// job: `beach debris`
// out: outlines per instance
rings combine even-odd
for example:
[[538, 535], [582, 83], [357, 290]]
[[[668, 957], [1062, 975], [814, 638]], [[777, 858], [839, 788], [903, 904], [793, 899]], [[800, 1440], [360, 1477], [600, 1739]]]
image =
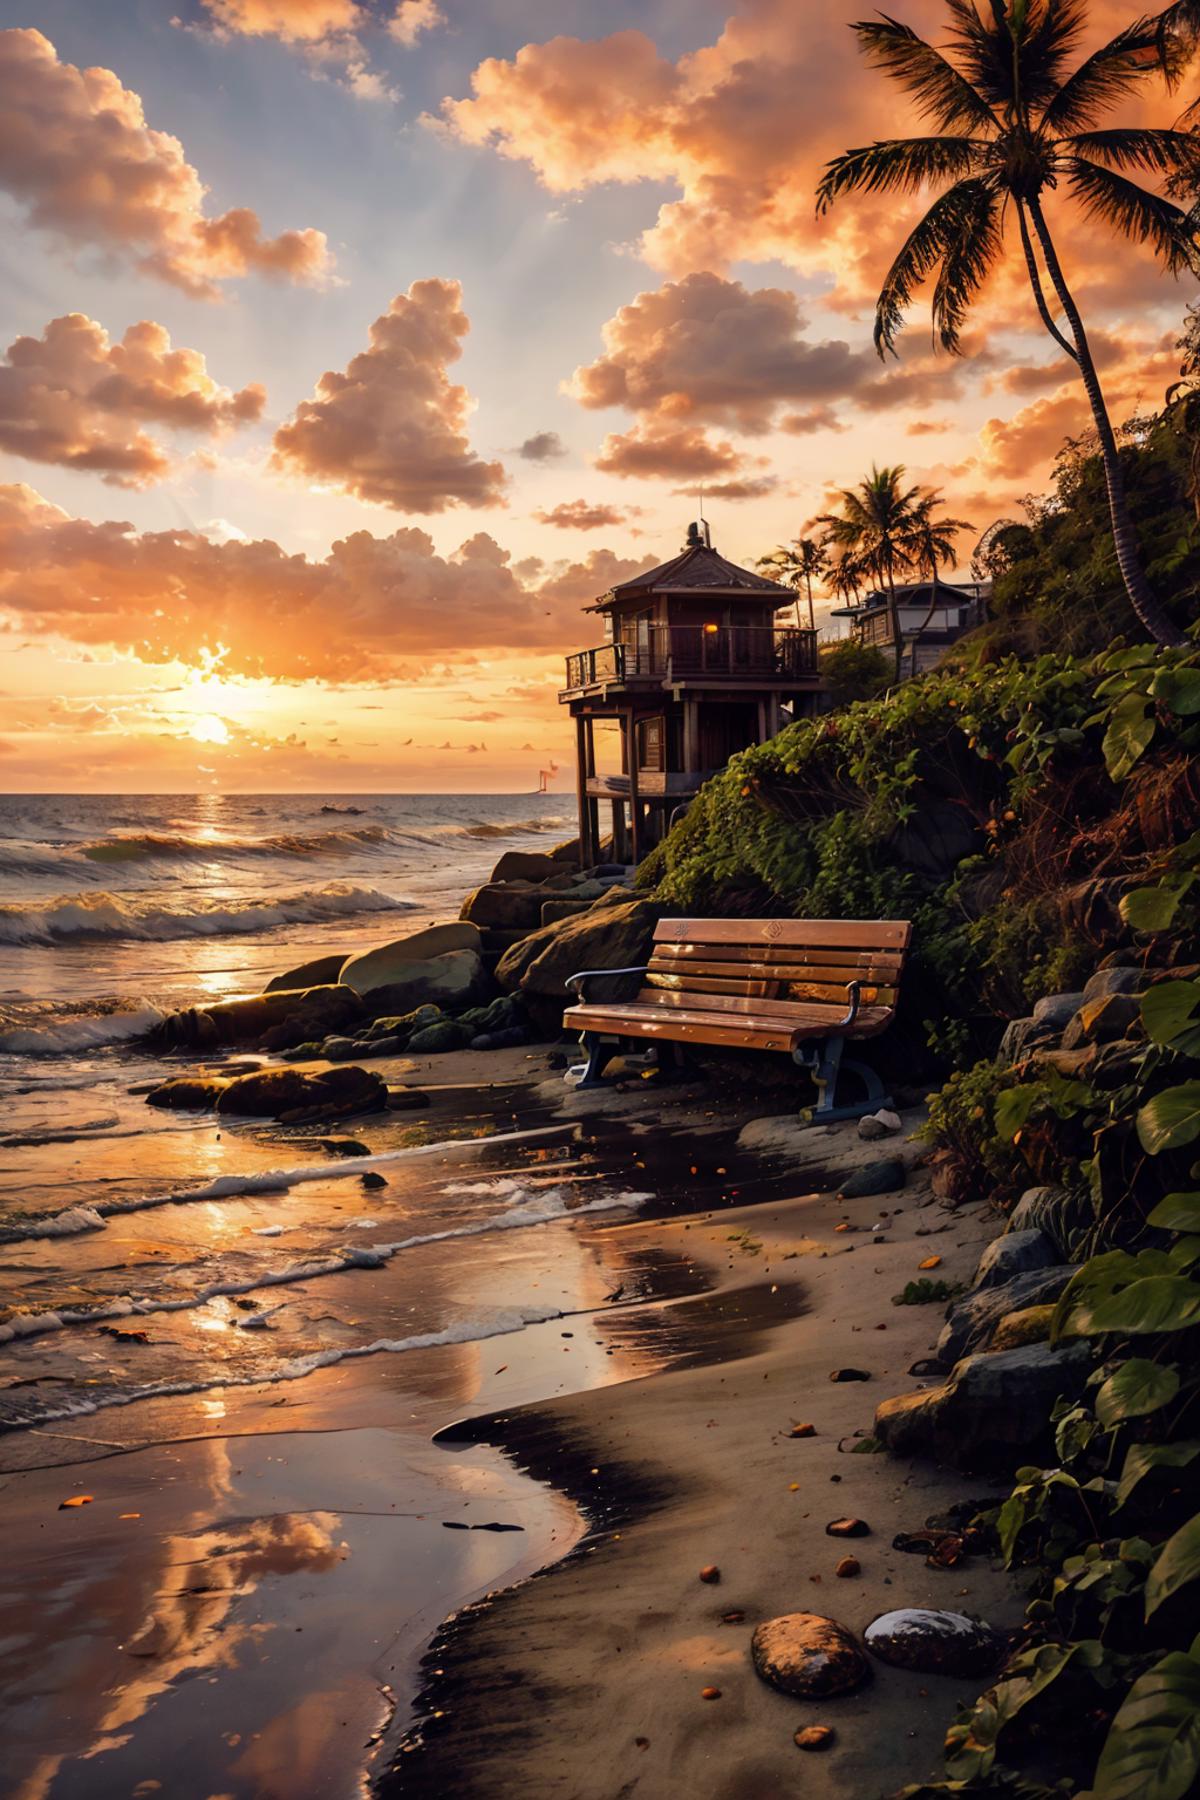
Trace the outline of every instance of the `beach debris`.
[[904, 1608], [880, 1616], [867, 1627], [864, 1637], [869, 1652], [887, 1664], [915, 1672], [963, 1677], [987, 1674], [993, 1669], [999, 1659], [1002, 1646], [1000, 1637], [986, 1624], [960, 1613], [919, 1608]]
[[852, 1367], [846, 1367], [832, 1371], [829, 1378], [831, 1382], [837, 1383], [866, 1381], [871, 1379], [870, 1372]]
[[701, 1698], [707, 1701], [718, 1700], [721, 1696], [721, 1691], [718, 1687], [712, 1686], [706, 1686], [701, 1691]]
[[826, 1534], [837, 1538], [856, 1538], [870, 1535], [871, 1527], [859, 1517], [843, 1517], [830, 1522], [826, 1527]]
[[845, 1556], [839, 1560], [835, 1567], [834, 1573], [838, 1578], [848, 1579], [856, 1577], [861, 1573], [861, 1565], [857, 1559], [851, 1556]]
[[793, 1741], [798, 1748], [810, 1751], [821, 1751], [830, 1748], [836, 1739], [836, 1732], [832, 1727], [821, 1725], [813, 1725], [801, 1728], [794, 1733]]
[[755, 1671], [764, 1682], [794, 1697], [816, 1699], [855, 1691], [871, 1679], [871, 1668], [859, 1644], [847, 1628], [831, 1618], [807, 1612], [792, 1612], [762, 1623], [755, 1629], [750, 1648]]
[[519, 1524], [492, 1521], [483, 1523], [470, 1524], [460, 1521], [452, 1521], [442, 1520], [442, 1528], [464, 1531], [486, 1531], [494, 1533], [515, 1532], [523, 1532], [526, 1528]]
[[838, 1197], [843, 1199], [874, 1196], [878, 1194], [895, 1191], [904, 1187], [907, 1173], [904, 1161], [896, 1156], [867, 1163], [848, 1177], [837, 1190]]
[[720, 1582], [720, 1570], [718, 1565], [710, 1564], [701, 1569], [699, 1573], [699, 1580], [704, 1583], [712, 1585]]
[[941, 1265], [943, 1258], [939, 1255], [932, 1255], [920, 1261], [917, 1268], [921, 1271], [933, 1270]]
[[93, 1502], [94, 1496], [87, 1494], [73, 1496], [59, 1503], [58, 1510], [78, 1508]]
[[808, 1438], [816, 1435], [816, 1429], [814, 1425], [807, 1422], [793, 1424], [787, 1434], [789, 1438]]
[[321, 1138], [316, 1141], [316, 1147], [335, 1157], [355, 1158], [371, 1156], [370, 1146], [351, 1138]]
[[902, 1121], [896, 1112], [886, 1108], [863, 1117], [858, 1123], [858, 1137], [865, 1141], [875, 1141], [902, 1131]]
[[127, 1512], [119, 1515], [119, 1520], [140, 1520], [143, 1515], [139, 1512]]
[[148, 1344], [152, 1341], [148, 1329], [124, 1328], [102, 1325], [97, 1329], [103, 1334], [122, 1341], [143, 1344]]
[[726, 1612], [721, 1615], [721, 1622], [727, 1624], [735, 1624], [743, 1622], [746, 1616], [744, 1610], [737, 1609], [733, 1609]]

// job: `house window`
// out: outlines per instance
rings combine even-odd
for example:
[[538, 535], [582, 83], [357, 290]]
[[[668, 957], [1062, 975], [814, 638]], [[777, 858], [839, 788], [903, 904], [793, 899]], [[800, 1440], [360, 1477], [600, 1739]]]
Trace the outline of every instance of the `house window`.
[[640, 721], [638, 728], [638, 765], [640, 769], [658, 773], [665, 769], [664, 751], [665, 747], [664, 722], [660, 716]]

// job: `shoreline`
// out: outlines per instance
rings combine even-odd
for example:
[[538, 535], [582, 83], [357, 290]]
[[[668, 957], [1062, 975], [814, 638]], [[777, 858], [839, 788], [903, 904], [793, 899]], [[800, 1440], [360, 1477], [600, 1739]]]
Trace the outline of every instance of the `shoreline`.
[[[755, 1287], [773, 1287], [768, 1253], [799, 1261], [813, 1309], [755, 1332], [718, 1361], [460, 1423], [459, 1433], [501, 1445], [512, 1463], [583, 1506], [588, 1530], [567, 1556], [447, 1618], [424, 1656], [423, 1719], [406, 1734], [377, 1787], [384, 1800], [515, 1800], [530, 1793], [563, 1800], [671, 1800], [688, 1790], [714, 1800], [780, 1800], [797, 1792], [871, 1800], [932, 1769], [951, 1715], [973, 1685], [873, 1665], [873, 1682], [858, 1695], [814, 1704], [769, 1690], [752, 1672], [747, 1647], [754, 1624], [781, 1611], [810, 1610], [835, 1616], [858, 1634], [879, 1613], [912, 1604], [978, 1612], [1002, 1630], [1020, 1619], [1020, 1582], [977, 1561], [938, 1571], [891, 1547], [891, 1538], [982, 1486], [955, 1470], [848, 1452], [883, 1397], [913, 1388], [909, 1365], [931, 1348], [942, 1310], [889, 1304], [929, 1246], [916, 1230], [936, 1230], [946, 1275], [967, 1278], [989, 1231], [982, 1207], [963, 1208], [945, 1223], [918, 1170], [902, 1194], [841, 1203], [830, 1193], [738, 1209], [737, 1225], [763, 1234], [764, 1265]], [[709, 1271], [719, 1268], [732, 1214], [674, 1220], [666, 1229], [702, 1237]], [[836, 1746], [820, 1758], [804, 1757], [791, 1742], [794, 1730], [814, 1722], [835, 1726]], [[865, 1517], [872, 1535], [848, 1546], [824, 1535], [826, 1520], [846, 1513]], [[888, 1212], [887, 1243], [833, 1231], [847, 1215], [867, 1223]], [[865, 1384], [830, 1383], [830, 1368], [887, 1360]], [[851, 1128], [830, 1129], [848, 1166], [867, 1159]], [[862, 1564], [860, 1579], [836, 1580], [833, 1566], [847, 1547]], [[816, 1424], [816, 1437], [794, 1444], [783, 1435], [798, 1418]], [[713, 1561], [722, 1569], [716, 1588], [699, 1583], [698, 1570]], [[840, 1257], [854, 1253], [854, 1290], [843, 1287]], [[706, 1684], [721, 1687], [718, 1702], [700, 1699]], [[724, 1611], [744, 1612], [744, 1621], [722, 1623]]]

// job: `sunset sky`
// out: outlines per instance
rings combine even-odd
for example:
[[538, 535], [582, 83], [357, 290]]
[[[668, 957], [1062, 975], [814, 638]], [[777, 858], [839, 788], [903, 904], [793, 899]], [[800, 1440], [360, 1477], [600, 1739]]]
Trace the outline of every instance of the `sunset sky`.
[[[1083, 397], [1038, 321], [1014, 260], [990, 290], [959, 361], [931, 353], [926, 306], [915, 312], [900, 361], [883, 368], [870, 346], [871, 301], [917, 202], [849, 201], [817, 221], [812, 190], [829, 154], [913, 125], [894, 87], [861, 63], [846, 23], [870, 9], [842, 0], [436, 0], [1, 0], [0, 217], [8, 250], [0, 285], [0, 785], [9, 790], [523, 790], [556, 757], [569, 787], [571, 745], [556, 703], [564, 653], [597, 639], [580, 608], [613, 582], [676, 553], [702, 481], [716, 544], [746, 562], [783, 540], [873, 461], [900, 461], [982, 530], [1044, 481], [1062, 436], [1085, 426]], [[1178, 365], [1173, 346], [1191, 289], [1161, 276], [1146, 253], [1115, 245], [1051, 198], [1050, 209], [1117, 417], [1158, 405]], [[936, 36], [943, 10], [934, 0], [897, 0], [888, 10]], [[1097, 28], [1115, 30], [1134, 9], [1101, 0]], [[1156, 89], [1144, 114], [1165, 123], [1177, 108]]]

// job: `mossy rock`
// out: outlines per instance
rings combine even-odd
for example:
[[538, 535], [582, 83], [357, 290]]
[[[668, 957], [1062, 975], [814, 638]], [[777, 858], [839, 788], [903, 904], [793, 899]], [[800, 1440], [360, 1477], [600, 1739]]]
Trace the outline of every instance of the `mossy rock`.
[[1047, 1303], [1032, 1306], [1005, 1314], [1000, 1321], [991, 1337], [989, 1348], [995, 1351], [1013, 1349], [1025, 1345], [1044, 1342], [1048, 1339], [1055, 1306]]

